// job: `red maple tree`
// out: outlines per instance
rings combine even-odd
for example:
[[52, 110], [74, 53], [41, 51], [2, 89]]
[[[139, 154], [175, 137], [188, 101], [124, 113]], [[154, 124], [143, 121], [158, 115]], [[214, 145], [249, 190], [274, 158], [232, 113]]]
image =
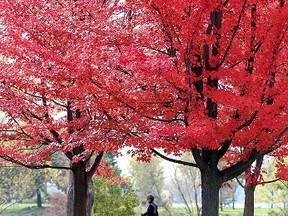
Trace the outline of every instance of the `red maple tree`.
[[[0, 63], [1, 99], [1, 110], [4, 116], [1, 125], [1, 154], [4, 158], [23, 165], [34, 167], [48, 166], [43, 163], [56, 151], [63, 152], [70, 160], [74, 178], [74, 215], [83, 215], [87, 202], [88, 181], [100, 162], [103, 152], [115, 152], [125, 144], [133, 145], [132, 153], [137, 153], [141, 150], [142, 157], [146, 158], [152, 151], [165, 159], [199, 168], [202, 175], [202, 215], [218, 215], [219, 198], [218, 191], [222, 184], [244, 172], [256, 159], [275, 150], [285, 152], [287, 125], [287, 57], [287, 6], [284, 1], [274, 2], [256, 0], [228, 1], [177, 1], [173, 0], [133, 1], [103, 1], [33, 0], [12, 1], [4, 0], [0, 2], [0, 53], [6, 60]], [[154, 148], [162, 148], [168, 153], [180, 154], [184, 151], [191, 151], [196, 163], [169, 159]], [[220, 170], [217, 165], [222, 158], [229, 158], [226, 167]], [[95, 161], [89, 166], [92, 157]]]
[[[288, 82], [287, 73], [287, 28], [288, 8], [284, 1], [241, 0], [237, 1], [177, 1], [173, 0], [133, 1], [127, 0], [129, 15], [129, 34], [134, 45], [121, 47], [124, 53], [126, 49], [130, 54], [123, 57], [123, 67], [133, 71], [134, 76], [139, 75], [143, 92], [150, 92], [150, 97], [145, 96], [141, 101], [146, 103], [145, 116], [159, 124], [152, 127], [148, 136], [143, 140], [148, 148], [161, 157], [174, 162], [199, 168], [202, 175], [202, 215], [218, 215], [219, 199], [219, 189], [223, 183], [239, 175], [249, 168], [256, 159], [277, 150], [283, 157], [287, 152], [287, 86]], [[154, 148], [162, 148], [167, 153], [180, 154], [184, 151], [191, 151], [195, 162], [179, 161], [166, 156]], [[219, 161], [225, 158], [227, 162], [223, 169], [219, 169]]]
[[137, 114], [130, 114], [130, 109], [125, 102], [125, 96], [129, 94], [123, 90], [119, 94], [122, 70], [117, 67], [115, 51], [120, 55], [117, 49], [117, 41], [113, 35], [112, 28], [117, 30], [121, 15], [121, 4], [117, 1], [108, 1], [98, 0], [86, 1], [54, 0], [16, 1], [2, 0], [0, 4], [0, 53], [1, 57], [0, 68], [0, 108], [1, 112], [0, 135], [1, 142], [0, 151], [0, 158], [34, 169], [51, 167], [49, 163], [50, 157], [56, 152], [62, 152], [70, 161], [70, 167], [53, 167], [71, 170], [73, 175], [68, 208], [68, 215], [81, 216], [90, 215], [92, 204], [90, 194], [91, 178], [99, 166], [103, 153], [108, 152], [117, 154], [118, 150], [124, 146], [126, 141], [137, 127], [144, 130], [146, 126], [137, 119]]

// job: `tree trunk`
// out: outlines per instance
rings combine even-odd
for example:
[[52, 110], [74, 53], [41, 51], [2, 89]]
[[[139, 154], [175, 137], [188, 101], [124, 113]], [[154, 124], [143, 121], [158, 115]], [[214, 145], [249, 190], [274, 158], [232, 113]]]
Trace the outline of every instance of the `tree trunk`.
[[87, 216], [86, 207], [87, 207], [88, 193], [88, 181], [86, 171], [86, 165], [81, 163], [75, 165], [72, 169], [73, 173], [73, 179], [74, 185], [73, 192], [74, 190], [73, 197], [73, 206], [74, 212], [73, 216]]
[[220, 188], [219, 193], [220, 191], [220, 209], [222, 213], [223, 211], [223, 192]]
[[39, 188], [38, 187], [36, 191], [37, 197], [37, 206], [38, 208], [42, 208], [42, 203], [41, 192]]
[[270, 208], [273, 209], [274, 205], [274, 198], [273, 200], [274, 196], [274, 191], [271, 191], [272, 199], [271, 205]]
[[67, 216], [69, 216], [73, 215], [73, 195], [74, 197], [73, 192], [74, 185], [73, 178], [73, 172], [70, 172], [69, 175], [69, 184], [67, 192]]
[[88, 196], [86, 209], [87, 215], [85, 216], [91, 216], [92, 208], [93, 208], [94, 198], [94, 188], [92, 178], [89, 178], [88, 181]]
[[249, 185], [251, 186], [246, 186], [244, 187], [245, 195], [244, 213], [243, 215], [246, 216], [254, 216], [254, 194], [256, 186], [257, 185]]
[[44, 201], [47, 202], [48, 198], [47, 184], [47, 182], [44, 187]]
[[219, 191], [221, 186], [220, 177], [217, 173], [217, 167], [216, 170], [212, 168], [212, 172], [210, 171], [203, 171], [201, 172], [202, 192], [202, 215], [205, 216], [218, 216], [219, 214]]
[[93, 189], [93, 185], [92, 180], [88, 175], [86, 171], [86, 164], [81, 162], [74, 165], [72, 165], [72, 171], [70, 179], [70, 187], [68, 193], [67, 214], [67, 216], [91, 216], [91, 212], [93, 203], [93, 194], [89, 194], [94, 192]]

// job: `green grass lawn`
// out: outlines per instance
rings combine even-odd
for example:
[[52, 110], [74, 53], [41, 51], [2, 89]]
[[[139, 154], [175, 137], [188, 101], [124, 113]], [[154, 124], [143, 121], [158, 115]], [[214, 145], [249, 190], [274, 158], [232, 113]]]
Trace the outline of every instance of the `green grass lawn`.
[[35, 213], [33, 214], [38, 215], [45, 207], [49, 207], [48, 206], [47, 204], [43, 204], [43, 208], [38, 208], [36, 204], [32, 203], [19, 203], [21, 204], [16, 204], [9, 207], [0, 215], [22, 215], [24, 213]]
[[[4, 215], [22, 216], [24, 212], [25, 213], [32, 213], [36, 215], [40, 215], [40, 212], [44, 210], [43, 209], [48, 207], [48, 204], [43, 204], [43, 208], [37, 208], [36, 204], [34, 203], [19, 203], [21, 204], [16, 204], [10, 207], [4, 211], [1, 215], [6, 216]], [[232, 208], [224, 208], [223, 212], [219, 211], [220, 212], [219, 216], [242, 216], [243, 214], [243, 209], [237, 209], [233, 210]], [[269, 212], [273, 211], [271, 210], [272, 209], [262, 208], [256, 208], [255, 211], [255, 216], [267, 216]], [[186, 216], [188, 215], [185, 210], [184, 208], [173, 208], [173, 215], [178, 216]], [[161, 208], [160, 207], [159, 212], [161, 216], [166, 216], [165, 211]], [[275, 208], [272, 210], [275, 212], [280, 212], [280, 209]], [[194, 212], [195, 214], [194, 215], [196, 216], [196, 212]], [[196, 209], [193, 210], [196, 211]]]
[[[224, 208], [222, 213], [219, 209], [219, 215], [222, 216], [242, 216], [243, 214], [243, 209], [241, 208], [233, 210], [232, 208]], [[255, 211], [255, 216], [268, 216], [268, 213], [272, 211], [276, 212], [280, 212], [280, 209], [274, 208], [275, 209], [263, 208], [256, 208]], [[186, 216], [188, 215], [185, 210], [184, 208], [173, 208], [173, 215], [178, 216]], [[165, 212], [164, 210], [160, 208], [159, 211], [160, 215], [162, 216], [166, 216]], [[196, 216], [196, 212], [194, 212], [194, 215]], [[193, 210], [196, 211], [196, 209]]]
[[[243, 209], [236, 209], [234, 210], [229, 208], [225, 208], [223, 212], [220, 211], [220, 216], [242, 216], [243, 214]], [[264, 208], [255, 208], [255, 216], [267, 216], [269, 212], [273, 211], [276, 212], [280, 212], [280, 209], [274, 208], [276, 209]]]

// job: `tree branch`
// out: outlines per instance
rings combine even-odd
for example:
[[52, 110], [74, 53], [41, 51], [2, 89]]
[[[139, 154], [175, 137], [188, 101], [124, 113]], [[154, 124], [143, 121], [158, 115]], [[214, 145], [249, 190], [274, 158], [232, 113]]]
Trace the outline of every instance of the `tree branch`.
[[276, 182], [282, 179], [280, 178], [276, 178], [278, 179], [275, 179], [267, 181], [261, 182], [264, 184], [268, 184]]
[[96, 171], [99, 166], [101, 161], [104, 154], [104, 153], [102, 150], [97, 156], [95, 159], [93, 164], [88, 172], [88, 177], [89, 177], [91, 178]]
[[192, 153], [192, 154], [199, 169], [206, 169], [207, 166], [200, 154], [200, 152], [197, 148], [193, 148], [191, 149]]
[[276, 139], [269, 149], [263, 152], [260, 153], [263, 154], [268, 154], [272, 152], [276, 149], [277, 149], [278, 145], [277, 145], [280, 141], [283, 136], [285, 135], [288, 130], [288, 127], [285, 127], [277, 137]]
[[179, 164], [187, 166], [195, 167], [198, 168], [197, 164], [190, 162], [179, 160], [170, 158], [162, 154], [156, 150], [155, 149], [151, 149], [154, 154], [155, 154], [161, 158], [168, 161]]
[[236, 180], [241, 187], [244, 188], [244, 186], [242, 182], [240, 181], [238, 177], [236, 177]]
[[234, 134], [240, 130], [246, 127], [251, 125], [253, 121], [257, 116], [258, 111], [255, 111], [250, 118], [250, 119], [247, 120], [239, 126], [234, 130], [231, 132]]
[[247, 0], [244, 0], [243, 2], [241, 11], [237, 21], [237, 24], [234, 26], [232, 36], [230, 41], [225, 51], [221, 61], [217, 66], [219, 68], [224, 62], [232, 46], [234, 38], [236, 37], [236, 34], [240, 26], [240, 24], [242, 17], [244, 13], [245, 8]]
[[260, 156], [263, 156], [255, 151], [257, 150], [254, 150], [250, 155], [246, 162], [242, 160], [231, 166], [221, 171], [221, 173], [223, 177], [223, 181], [225, 182], [234, 178], [235, 178], [241, 174], [250, 167], [253, 162]]
[[147, 116], [143, 116], [146, 118], [150, 119], [151, 120], [163, 122], [170, 123], [178, 121], [184, 122], [184, 120], [183, 119], [175, 118], [177, 117], [170, 119], [163, 119]]
[[5, 160], [24, 167], [31, 169], [44, 169], [48, 168], [53, 169], [58, 169], [71, 170], [71, 168], [70, 167], [54, 166], [49, 165], [45, 164], [41, 165], [42, 164], [36, 165], [38, 164], [26, 164], [17, 160], [12, 158], [12, 157], [6, 155], [4, 156], [5, 155], [0, 155], [0, 159], [1, 158]]
[[225, 142], [223, 143], [221, 148], [219, 149], [217, 154], [218, 160], [222, 158], [225, 154], [229, 148], [232, 142], [231, 138], [230, 140], [223, 141]]

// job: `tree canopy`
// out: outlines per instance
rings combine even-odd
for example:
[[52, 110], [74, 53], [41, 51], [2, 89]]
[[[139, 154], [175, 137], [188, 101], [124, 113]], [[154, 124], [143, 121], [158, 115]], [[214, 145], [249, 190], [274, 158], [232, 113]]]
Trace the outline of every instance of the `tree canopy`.
[[[221, 184], [241, 174], [258, 158], [270, 153], [281, 157], [287, 153], [287, 52], [287, 28], [288, 8], [284, 1], [241, 0], [205, 1], [146, 0], [136, 1], [101, 0], [83, 1], [54, 0], [14, 1], [2, 0], [0, 4], [0, 52], [4, 59], [0, 64], [0, 107], [3, 118], [0, 125], [1, 157], [23, 165], [40, 168], [56, 150], [62, 152], [70, 159], [75, 177], [81, 173], [90, 178], [98, 166], [104, 152], [117, 152], [121, 147], [129, 145], [133, 154], [141, 154], [142, 159], [148, 160], [152, 152], [169, 159], [156, 149], [161, 148], [168, 153], [180, 154], [185, 151], [192, 151], [195, 162], [172, 161], [200, 168], [202, 179], [203, 199], [218, 200], [216, 196]], [[215, 215], [210, 210], [218, 207], [218, 203], [213, 201], [209, 208], [203, 208], [203, 215]], [[227, 159], [227, 164], [221, 169], [217, 168], [221, 159]], [[86, 167], [91, 158], [96, 158], [90, 167]], [[215, 185], [208, 185], [210, 180]]]

